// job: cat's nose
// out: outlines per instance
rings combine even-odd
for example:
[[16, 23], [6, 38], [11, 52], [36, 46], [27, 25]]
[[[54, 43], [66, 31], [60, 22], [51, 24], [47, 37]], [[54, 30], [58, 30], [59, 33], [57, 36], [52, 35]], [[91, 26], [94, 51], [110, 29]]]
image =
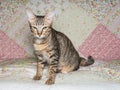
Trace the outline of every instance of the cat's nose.
[[41, 33], [38, 33], [39, 38], [41, 35]]
[[37, 33], [39, 37], [40, 36], [41, 36], [42, 33], [38, 31]]
[[40, 37], [42, 33], [38, 33], [39, 38]]

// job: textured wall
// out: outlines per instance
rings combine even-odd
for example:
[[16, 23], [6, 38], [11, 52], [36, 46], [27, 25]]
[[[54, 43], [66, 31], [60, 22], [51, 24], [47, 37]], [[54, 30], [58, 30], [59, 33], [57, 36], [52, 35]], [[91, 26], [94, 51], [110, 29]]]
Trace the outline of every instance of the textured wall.
[[25, 9], [29, 7], [30, 8], [37, 14], [44, 15], [45, 12], [50, 11], [55, 11], [56, 13], [55, 19], [53, 25], [54, 28], [59, 31], [63, 32], [71, 39], [79, 53], [84, 56], [87, 57], [88, 55], [92, 55], [97, 59], [101, 60], [105, 60], [120, 59], [120, 1], [118, 0], [0, 0], [0, 61], [10, 59], [24, 58], [33, 57], [33, 52], [32, 39], [27, 20], [27, 15], [26, 17]]

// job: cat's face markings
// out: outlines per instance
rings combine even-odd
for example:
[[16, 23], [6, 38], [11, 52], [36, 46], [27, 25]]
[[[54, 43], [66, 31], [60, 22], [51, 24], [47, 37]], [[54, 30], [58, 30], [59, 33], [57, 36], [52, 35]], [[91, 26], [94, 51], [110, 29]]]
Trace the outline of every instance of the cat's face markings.
[[46, 16], [37, 16], [29, 9], [27, 10], [28, 20], [30, 24], [31, 30], [35, 37], [41, 38], [45, 38], [46, 37], [50, 34], [50, 30], [52, 30], [50, 28], [52, 24], [53, 21], [54, 13], [50, 12], [45, 15]]
[[35, 37], [41, 38], [45, 38], [47, 35], [48, 37], [48, 35], [50, 31], [49, 26], [43, 25], [38, 25], [40, 24], [36, 25], [32, 25], [31, 28], [31, 29]]

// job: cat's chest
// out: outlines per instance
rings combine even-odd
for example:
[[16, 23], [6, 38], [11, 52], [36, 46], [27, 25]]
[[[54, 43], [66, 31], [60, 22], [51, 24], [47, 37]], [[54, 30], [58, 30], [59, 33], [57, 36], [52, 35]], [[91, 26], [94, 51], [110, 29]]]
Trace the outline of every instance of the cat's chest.
[[48, 46], [48, 44], [33, 44], [35, 50], [40, 51], [41, 51], [47, 48]]
[[44, 44], [40, 45], [36, 44], [34, 44], [35, 51], [38, 51], [36, 53], [38, 58], [44, 60], [44, 61], [49, 63], [50, 61], [49, 62], [50, 58], [50, 53], [48, 51], [50, 50], [48, 45]]

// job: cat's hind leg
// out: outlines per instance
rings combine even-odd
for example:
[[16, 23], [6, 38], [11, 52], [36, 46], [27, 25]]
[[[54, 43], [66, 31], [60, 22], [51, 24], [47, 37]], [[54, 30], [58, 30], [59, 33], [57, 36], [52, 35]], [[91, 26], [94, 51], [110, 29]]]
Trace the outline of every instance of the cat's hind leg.
[[63, 67], [62, 66], [61, 73], [68, 73], [79, 69], [79, 66], [77, 67], [71, 65], [67, 65]]

